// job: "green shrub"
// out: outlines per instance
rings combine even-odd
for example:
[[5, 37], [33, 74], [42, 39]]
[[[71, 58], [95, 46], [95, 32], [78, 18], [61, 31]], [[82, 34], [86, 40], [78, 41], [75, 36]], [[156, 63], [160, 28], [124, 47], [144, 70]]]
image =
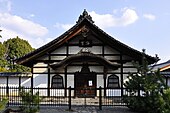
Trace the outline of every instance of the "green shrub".
[[39, 104], [41, 100], [39, 96], [39, 92], [37, 92], [34, 94], [33, 95], [31, 90], [27, 91], [24, 90], [24, 88], [21, 88], [20, 95], [22, 99], [22, 102], [23, 106], [21, 106], [21, 108], [24, 112], [25, 113], [35, 113], [39, 111]]
[[7, 98], [3, 98], [0, 102], [0, 112], [4, 110], [6, 107], [7, 102], [8, 104], [8, 99]]

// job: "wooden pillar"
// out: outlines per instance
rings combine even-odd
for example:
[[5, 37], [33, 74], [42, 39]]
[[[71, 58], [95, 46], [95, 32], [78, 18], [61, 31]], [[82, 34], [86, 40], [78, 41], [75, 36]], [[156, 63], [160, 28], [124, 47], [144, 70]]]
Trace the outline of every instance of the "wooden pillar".
[[51, 60], [51, 57], [49, 52], [48, 54], [48, 76], [47, 89], [47, 96], [50, 96], [50, 64], [49, 64]]
[[50, 96], [50, 69], [48, 64], [48, 76], [47, 89], [47, 95]]
[[32, 65], [31, 72], [32, 73], [31, 80], [31, 91], [33, 95], [33, 83], [34, 85], [33, 80], [33, 67]]
[[166, 86], [168, 86], [168, 77], [165, 77], [166, 81]]
[[106, 96], [106, 89], [107, 87], [106, 86], [107, 74], [108, 69], [105, 67], [104, 68], [104, 73], [103, 77], [104, 81], [104, 96]]
[[120, 74], [121, 72], [121, 96], [123, 96], [123, 62], [122, 53], [120, 56], [121, 68], [120, 72], [121, 70]]
[[[65, 75], [64, 74], [65, 78], [65, 97], [67, 97], [67, 66], [66, 66], [64, 71]], [[66, 42], [66, 55], [68, 58], [69, 54], [69, 45], [68, 47], [69, 42]]]
[[18, 85], [20, 89], [21, 87], [21, 76], [19, 76], [19, 85]]
[[65, 98], [67, 95], [67, 67], [65, 67]]
[[6, 87], [6, 93], [8, 97], [9, 91], [9, 76], [6, 76], [6, 81], [7, 79], [6, 84], [7, 84]]

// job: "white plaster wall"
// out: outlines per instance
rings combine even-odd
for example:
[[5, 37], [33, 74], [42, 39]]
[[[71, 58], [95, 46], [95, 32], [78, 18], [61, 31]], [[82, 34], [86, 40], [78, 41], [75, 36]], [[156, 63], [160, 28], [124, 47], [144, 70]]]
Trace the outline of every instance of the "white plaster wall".
[[[44, 72], [47, 72], [48, 68], [47, 68], [47, 64], [44, 64], [44, 63], [38, 63], [34, 65], [34, 67], [41, 67], [41, 68], [33, 68], [33, 73], [44, 73]], [[42, 68], [43, 67], [43, 68]]]
[[108, 60], [120, 60], [120, 56], [103, 56]]
[[40, 87], [47, 88], [47, 86], [48, 78], [47, 80], [48, 75], [46, 74], [34, 74], [33, 77], [33, 87], [37, 87], [42, 88]]
[[137, 69], [135, 68], [123, 68], [123, 71], [126, 72], [137, 72]]
[[74, 88], [74, 75], [71, 75], [71, 74], [67, 76], [67, 87], [72, 86], [70, 87]]
[[48, 71], [48, 68], [33, 68], [33, 72], [36, 73], [43, 73]]
[[68, 66], [67, 68], [67, 72], [75, 72], [79, 71], [80, 73], [82, 66]]
[[44, 67], [49, 65], [45, 64], [46, 63], [37, 63], [33, 66], [35, 67], [44, 66]]
[[101, 66], [90, 66], [89, 65], [90, 71], [97, 72], [103, 72], [103, 68], [105, 67]]
[[70, 46], [69, 49], [69, 54], [77, 54], [83, 47], [74, 46]]
[[[9, 87], [18, 87], [19, 86], [19, 77], [9, 77], [8, 82]], [[30, 87], [31, 85], [31, 78], [29, 77], [21, 77], [21, 84], [20, 85], [26, 87]], [[6, 87], [7, 83], [6, 81], [7, 81], [6, 77], [0, 77], [0, 86], [2, 86]]]
[[104, 87], [103, 84], [104, 83], [103, 79], [103, 75], [97, 75], [97, 88], [101, 87], [99, 86]]
[[[66, 56], [51, 56], [51, 60], [62, 60], [66, 58]], [[65, 52], [65, 54], [66, 54], [66, 53]]]
[[21, 78], [21, 86], [26, 87], [31, 87], [31, 78], [27, 78], [23, 77], [25, 78]]
[[0, 77], [0, 87], [6, 87], [6, 80], [7, 82], [6, 78], [7, 77]]
[[14, 87], [18, 87], [19, 85], [19, 77], [9, 77], [8, 81], [9, 79], [9, 86], [12, 87], [10, 86]]
[[102, 54], [102, 47], [100, 46], [91, 46], [93, 47], [88, 47], [88, 48], [92, 53], [97, 54]]

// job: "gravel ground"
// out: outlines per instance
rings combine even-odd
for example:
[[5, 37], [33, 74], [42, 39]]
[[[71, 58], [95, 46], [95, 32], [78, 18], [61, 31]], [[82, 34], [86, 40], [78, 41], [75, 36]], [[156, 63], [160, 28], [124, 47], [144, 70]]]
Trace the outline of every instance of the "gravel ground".
[[59, 107], [53, 108], [55, 107], [51, 108], [47, 107], [49, 108], [42, 108], [40, 109], [40, 113], [137, 113], [135, 112], [130, 111], [127, 107], [102, 107], [102, 111], [101, 109], [100, 111], [98, 107], [86, 107], [82, 106], [84, 107], [72, 107], [72, 110], [70, 111], [69, 112], [68, 107]]

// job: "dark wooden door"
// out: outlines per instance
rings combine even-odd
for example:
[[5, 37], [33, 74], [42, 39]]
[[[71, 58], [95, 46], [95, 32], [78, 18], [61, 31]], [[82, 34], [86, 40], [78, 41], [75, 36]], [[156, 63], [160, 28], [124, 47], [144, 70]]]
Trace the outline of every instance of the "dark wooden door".
[[87, 73], [76, 72], [75, 75], [75, 93], [76, 91], [75, 95], [78, 97], [95, 97], [96, 95], [96, 73], [93, 72]]

